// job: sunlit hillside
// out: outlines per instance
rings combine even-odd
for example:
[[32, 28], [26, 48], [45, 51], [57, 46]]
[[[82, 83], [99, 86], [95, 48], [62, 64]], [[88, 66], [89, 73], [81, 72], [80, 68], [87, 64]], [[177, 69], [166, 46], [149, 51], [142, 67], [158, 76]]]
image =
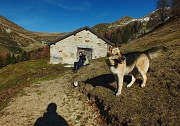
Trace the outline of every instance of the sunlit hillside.
[[8, 52], [17, 54], [22, 52], [23, 51], [29, 51], [40, 48], [44, 47], [47, 43], [58, 38], [67, 33], [53, 33], [35, 32], [26, 30], [14, 23], [2, 16], [0, 16], [0, 54], [5, 54]]
[[82, 93], [86, 94], [90, 99], [95, 100], [95, 102], [101, 110], [101, 114], [103, 115], [106, 120], [108, 124], [116, 126], [123, 125], [136, 125], [140, 126], [145, 125], [157, 125], [178, 126], [180, 123], [180, 108], [177, 106], [180, 106], [180, 35], [180, 18], [176, 17], [171, 19], [165, 23], [155, 28], [155, 30], [146, 35], [135, 40], [122, 45], [120, 48], [121, 52], [124, 53], [138, 51], [143, 51], [152, 47], [155, 47], [160, 45], [168, 48], [167, 52], [157, 58], [150, 61], [150, 68], [148, 72], [148, 80], [145, 88], [141, 88], [140, 85], [143, 81], [140, 75], [134, 85], [129, 88], [126, 88], [126, 84], [132, 79], [127, 76], [124, 79], [124, 84], [121, 96], [115, 96], [114, 89], [115, 91], [116, 86], [113, 75], [109, 71], [105, 62], [105, 59], [94, 61], [88, 66], [79, 71], [75, 78], [72, 80], [77, 80], [81, 82], [79, 89]]

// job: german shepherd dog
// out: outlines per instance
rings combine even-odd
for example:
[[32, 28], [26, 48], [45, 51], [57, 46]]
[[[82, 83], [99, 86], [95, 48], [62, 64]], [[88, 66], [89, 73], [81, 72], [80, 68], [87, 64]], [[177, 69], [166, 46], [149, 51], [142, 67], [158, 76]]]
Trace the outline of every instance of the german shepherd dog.
[[136, 79], [135, 78], [138, 72], [142, 75], [143, 79], [143, 81], [141, 85], [141, 87], [144, 87], [146, 83], [147, 79], [147, 75], [146, 75], [149, 68], [149, 60], [154, 58], [158, 56], [160, 54], [165, 51], [167, 51], [167, 48], [163, 46], [157, 47], [152, 48], [143, 52], [135, 52], [129, 53], [122, 55], [120, 52], [120, 50], [116, 44], [114, 47], [109, 47], [109, 49], [107, 53], [107, 58], [106, 60], [111, 72], [114, 74], [115, 78], [117, 84], [116, 95], [120, 95], [122, 90], [123, 82], [124, 75], [130, 75], [132, 79], [131, 78], [131, 82], [126, 86], [128, 87], [132, 86]]

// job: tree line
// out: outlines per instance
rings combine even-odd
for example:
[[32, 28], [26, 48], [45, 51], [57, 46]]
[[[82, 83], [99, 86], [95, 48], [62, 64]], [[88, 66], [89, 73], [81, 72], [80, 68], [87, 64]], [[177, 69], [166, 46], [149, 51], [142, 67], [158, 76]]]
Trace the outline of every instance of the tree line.
[[120, 44], [128, 42], [130, 40], [132, 40], [136, 38], [137, 36], [135, 35], [139, 34], [143, 34], [139, 32], [143, 32], [145, 31], [140, 31], [140, 28], [141, 30], [143, 26], [141, 22], [135, 21], [131, 23], [128, 23], [130, 24], [123, 26], [125, 27], [121, 27], [110, 30], [108, 30], [103, 33], [104, 32], [100, 33], [104, 38], [105, 38], [109, 40], [114, 43], [122, 43]]
[[160, 10], [159, 12], [160, 18], [161, 16], [161, 21], [164, 22], [168, 15], [167, 14], [167, 9], [165, 8], [170, 7], [172, 11], [171, 12], [172, 16], [180, 16], [180, 0], [158, 0], [156, 3], [156, 8]]
[[[167, 20], [171, 17], [178, 16], [180, 16], [180, 0], [157, 0], [156, 5], [156, 9], [158, 9], [157, 14], [159, 15], [157, 18], [157, 16], [156, 14], [152, 14], [149, 20], [145, 26], [143, 23], [136, 21], [130, 23], [122, 27], [121, 27], [110, 29], [107, 28], [106, 30], [100, 31], [100, 34], [105, 38], [109, 40], [113, 43], [116, 43], [121, 44], [126, 43], [141, 36], [145, 34], [156, 27], [158, 25], [165, 22]], [[159, 18], [158, 19], [160, 16], [160, 21]]]
[[27, 52], [28, 51], [23, 51], [22, 53], [18, 54], [11, 53], [3, 54], [0, 55], [0, 68], [4, 67], [10, 64], [13, 64], [29, 60], [45, 59], [49, 58], [50, 57], [49, 50], [49, 46], [45, 46], [44, 48], [41, 48]]

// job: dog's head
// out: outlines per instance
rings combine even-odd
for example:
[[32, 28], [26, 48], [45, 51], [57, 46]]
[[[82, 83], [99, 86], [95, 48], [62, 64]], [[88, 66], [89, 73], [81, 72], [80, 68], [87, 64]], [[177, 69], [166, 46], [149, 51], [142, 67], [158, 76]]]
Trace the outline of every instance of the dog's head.
[[120, 50], [117, 45], [116, 43], [115, 46], [111, 47], [110, 46], [107, 53], [107, 57], [109, 61], [110, 59], [111, 64], [115, 64], [115, 62], [118, 63], [122, 63], [125, 59], [125, 57], [121, 55]]

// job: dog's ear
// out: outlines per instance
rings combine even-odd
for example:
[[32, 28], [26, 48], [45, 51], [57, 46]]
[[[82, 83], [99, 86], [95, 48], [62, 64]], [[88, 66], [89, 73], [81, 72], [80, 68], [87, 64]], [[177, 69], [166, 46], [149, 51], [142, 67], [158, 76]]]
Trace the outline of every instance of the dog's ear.
[[123, 57], [122, 56], [120, 52], [120, 50], [117, 43], [116, 43], [115, 47], [118, 55], [119, 57]]
[[112, 48], [109, 44], [107, 47], [107, 56], [109, 57], [110, 56], [112, 52], [111, 53], [112, 49]]
[[112, 50], [112, 46], [108, 45], [107, 46], [107, 51], [111, 51]]
[[115, 44], [116, 49], [118, 46], [117, 41]]

